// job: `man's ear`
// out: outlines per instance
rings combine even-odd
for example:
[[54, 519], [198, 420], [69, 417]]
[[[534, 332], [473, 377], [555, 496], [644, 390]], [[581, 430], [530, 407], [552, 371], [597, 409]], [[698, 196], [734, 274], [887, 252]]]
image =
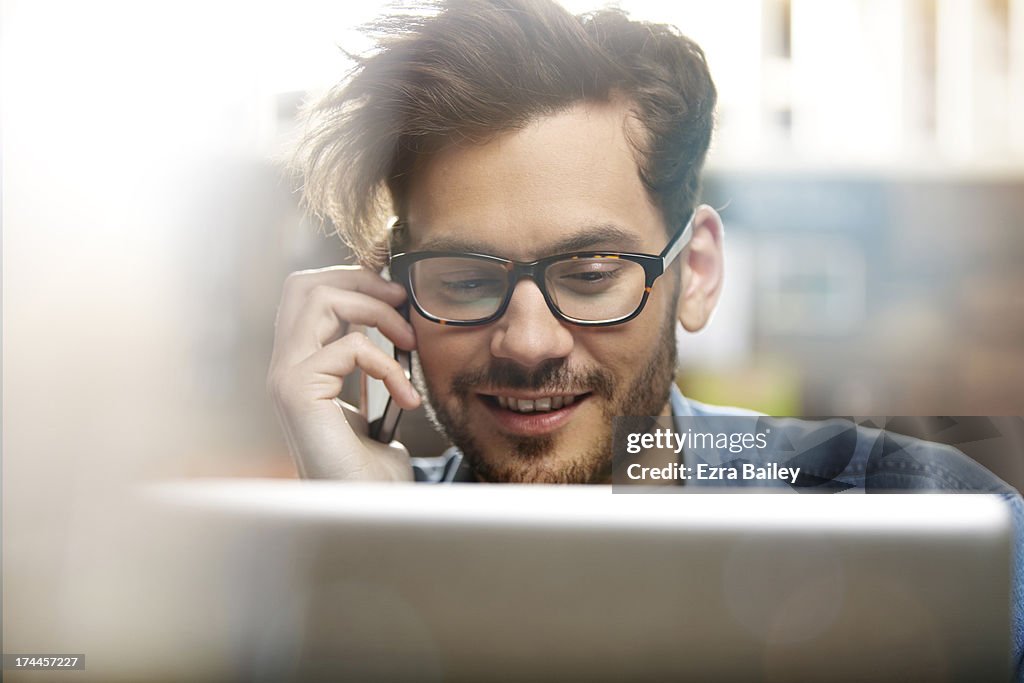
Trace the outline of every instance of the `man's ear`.
[[701, 205], [696, 209], [693, 219], [693, 236], [688, 246], [681, 255], [683, 261], [681, 272], [682, 284], [677, 311], [678, 319], [687, 331], [697, 332], [707, 324], [717, 304], [722, 286], [724, 270], [723, 243], [723, 225], [720, 217], [714, 209], [706, 205]]

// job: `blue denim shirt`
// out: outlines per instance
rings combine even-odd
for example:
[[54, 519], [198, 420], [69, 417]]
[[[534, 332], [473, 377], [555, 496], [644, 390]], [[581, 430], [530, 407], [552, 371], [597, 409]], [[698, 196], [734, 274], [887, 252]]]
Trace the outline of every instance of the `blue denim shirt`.
[[[777, 450], [769, 449], [778, 465], [799, 465], [801, 471], [797, 486], [808, 489], [847, 494], [890, 491], [977, 492], [997, 494], [1002, 497], [1011, 510], [1015, 526], [1013, 583], [1011, 589], [1013, 654], [1017, 680], [1024, 683], [1024, 501], [1018, 492], [986, 469], [954, 448], [863, 427], [851, 430], [848, 423], [837, 421], [811, 422], [784, 418], [779, 421], [787, 436], [793, 443], [809, 437], [817, 446], [796, 451], [788, 462], [779, 461]], [[438, 458], [412, 458], [416, 481], [437, 483], [474, 480], [458, 449], [450, 448]], [[670, 399], [673, 418], [749, 416], [752, 421], [764, 416], [751, 411], [705, 405], [688, 399], [673, 385]], [[700, 461], [716, 467], [738, 462], [736, 457], [725, 450], [703, 451], [699, 457], [689, 450], [683, 450], [684, 464], [693, 469]], [[785, 480], [694, 480], [686, 483], [699, 486], [765, 486], [790, 487]]]

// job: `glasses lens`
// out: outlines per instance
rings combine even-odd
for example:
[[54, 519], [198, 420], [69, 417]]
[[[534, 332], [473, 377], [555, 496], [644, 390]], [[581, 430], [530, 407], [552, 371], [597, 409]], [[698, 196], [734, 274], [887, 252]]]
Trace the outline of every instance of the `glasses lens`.
[[548, 267], [546, 277], [547, 288], [556, 307], [567, 317], [584, 322], [609, 322], [628, 317], [636, 311], [644, 296], [646, 280], [644, 267], [635, 262], [612, 257], [597, 258], [580, 258], [556, 262]]
[[420, 307], [432, 316], [446, 320], [463, 322], [484, 319], [494, 314], [500, 307], [506, 294], [508, 282], [508, 273], [501, 264], [469, 257], [438, 257], [416, 261], [410, 269], [410, 280], [413, 293]]

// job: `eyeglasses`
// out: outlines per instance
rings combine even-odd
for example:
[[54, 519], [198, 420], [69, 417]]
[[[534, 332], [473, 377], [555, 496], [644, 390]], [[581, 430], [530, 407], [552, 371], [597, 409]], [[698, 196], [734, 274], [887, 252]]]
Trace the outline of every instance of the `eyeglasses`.
[[506, 311], [517, 283], [524, 278], [531, 279], [539, 287], [552, 314], [560, 320], [582, 326], [606, 326], [624, 323], [636, 317], [644, 308], [654, 283], [667, 269], [691, 239], [693, 214], [685, 226], [675, 233], [660, 255], [613, 252], [585, 252], [557, 255], [530, 262], [519, 262], [483, 254], [431, 251], [394, 254], [390, 260], [391, 278], [405, 285], [414, 308], [425, 318], [443, 325], [465, 326], [484, 325], [500, 318]]

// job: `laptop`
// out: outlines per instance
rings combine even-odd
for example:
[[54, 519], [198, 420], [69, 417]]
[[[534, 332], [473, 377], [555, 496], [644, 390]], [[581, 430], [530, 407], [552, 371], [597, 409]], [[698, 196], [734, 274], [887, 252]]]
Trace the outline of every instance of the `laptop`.
[[164, 538], [163, 586], [217, 619], [192, 619], [189, 638], [209, 645], [206, 659], [195, 657], [190, 677], [222, 680], [495, 681], [759, 680], [764, 681], [1008, 680], [1010, 673], [1011, 519], [1000, 499], [980, 494], [911, 495], [681, 494], [623, 495], [602, 486], [374, 484], [232, 480], [171, 483], [148, 489], [144, 499], [168, 522], [190, 532]]

